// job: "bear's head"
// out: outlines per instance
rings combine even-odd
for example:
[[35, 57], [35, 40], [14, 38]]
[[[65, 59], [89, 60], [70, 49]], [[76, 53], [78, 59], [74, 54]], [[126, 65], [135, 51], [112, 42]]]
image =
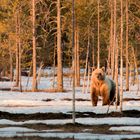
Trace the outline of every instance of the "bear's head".
[[100, 81], [101, 79], [101, 81], [105, 80], [105, 68], [103, 67], [101, 68], [93, 69], [92, 76], [93, 78]]

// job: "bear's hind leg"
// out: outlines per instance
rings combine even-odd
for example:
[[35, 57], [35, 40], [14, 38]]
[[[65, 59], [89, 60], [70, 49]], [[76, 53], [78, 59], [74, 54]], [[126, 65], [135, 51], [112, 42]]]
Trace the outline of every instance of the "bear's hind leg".
[[105, 105], [109, 105], [110, 103], [108, 99], [103, 99], [103, 101], [102, 105], [104, 106]]

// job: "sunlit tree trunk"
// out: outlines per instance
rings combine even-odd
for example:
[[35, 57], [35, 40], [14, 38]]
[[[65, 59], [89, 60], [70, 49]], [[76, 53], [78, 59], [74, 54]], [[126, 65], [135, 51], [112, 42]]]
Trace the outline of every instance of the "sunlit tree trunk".
[[32, 86], [32, 90], [33, 92], [37, 90], [37, 83], [36, 68], [36, 44], [35, 29], [35, 0], [32, 0], [32, 30], [33, 38], [32, 36], [33, 41], [32, 39], [33, 51], [33, 55], [32, 59], [33, 65], [33, 75]]
[[128, 0], [126, 0], [126, 91], [130, 90], [129, 89], [129, 70], [128, 57]]
[[21, 19], [20, 21], [21, 16], [20, 18], [21, 9], [19, 7], [18, 20], [18, 34], [19, 38], [18, 36], [18, 41], [19, 55], [19, 90], [22, 91], [21, 78]]
[[62, 55], [61, 40], [61, 13], [60, 4], [60, 0], [57, 0], [57, 66], [58, 64], [57, 69], [57, 89], [61, 91], [63, 90], [63, 75], [62, 60]]
[[84, 75], [83, 88], [82, 93], [86, 93], [85, 92], [86, 78], [86, 76], [88, 68], [88, 61], [89, 55], [90, 41], [90, 26], [88, 26], [88, 41], [87, 46], [86, 59], [85, 70]]
[[108, 55], [108, 65], [110, 65], [111, 70], [111, 74], [113, 78], [114, 72], [114, 52], [113, 39], [113, 2], [114, 1], [110, 0], [110, 11], [111, 15], [110, 19], [111, 17], [110, 22], [110, 46], [108, 52], [109, 52]]
[[97, 66], [99, 69], [100, 65], [100, 0], [98, 0], [98, 49], [97, 54], [98, 52], [97, 57]]
[[57, 46], [56, 41], [56, 35], [54, 38], [55, 42], [54, 47], [54, 55], [53, 60], [54, 58], [53, 63], [53, 89], [55, 86], [55, 72], [56, 68], [55, 70], [56, 66], [56, 50]]
[[[130, 47], [132, 48], [132, 52], [134, 61], [134, 68], [135, 66], [134, 75], [135, 73], [135, 69], [136, 71], [136, 84], [138, 85], [137, 94], [139, 90], [139, 78], [138, 67], [135, 53], [134, 48], [135, 47]], [[134, 82], [135, 82], [135, 81], [134, 80]]]
[[123, 101], [123, 0], [120, 0], [121, 4], [121, 26], [120, 41], [120, 111], [122, 111], [123, 107], [123, 103], [122, 105]]
[[16, 85], [14, 86], [19, 86], [19, 52], [18, 39], [18, 14], [17, 11], [15, 17], [16, 23], [15, 21], [16, 25]]
[[[116, 15], [116, 0], [114, 0], [114, 25], [113, 29], [114, 27], [113, 38], [113, 61], [115, 60], [116, 44], [116, 18], [117, 20]], [[115, 72], [114, 74], [115, 70], [114, 68], [115, 68], [114, 64], [116, 63], [113, 62], [113, 63], [112, 75], [114, 80], [115, 76], [114, 78], [115, 74]]]
[[111, 56], [111, 48], [112, 47], [108, 46], [108, 53], [107, 66], [107, 74], [110, 75], [110, 68]]
[[73, 112], [72, 115], [72, 120], [74, 125], [75, 123], [76, 116], [75, 109], [75, 54], [74, 56], [75, 52], [75, 47], [74, 49], [75, 45], [75, 0], [72, 0], [72, 50], [73, 52], [72, 57], [72, 61], [73, 65], [72, 63], [73, 67], [73, 88], [72, 89], [73, 93], [72, 108]]
[[116, 51], [115, 56], [115, 76], [116, 90], [116, 107], [117, 109], [118, 97], [118, 40], [116, 40], [116, 44], [115, 53]]
[[80, 69], [79, 56], [79, 31], [78, 26], [76, 26], [75, 33], [75, 84], [78, 88], [80, 85]]
[[93, 37], [92, 41], [93, 39], [92, 44], [92, 67], [95, 67], [95, 55], [94, 42], [94, 32], [92, 36]]

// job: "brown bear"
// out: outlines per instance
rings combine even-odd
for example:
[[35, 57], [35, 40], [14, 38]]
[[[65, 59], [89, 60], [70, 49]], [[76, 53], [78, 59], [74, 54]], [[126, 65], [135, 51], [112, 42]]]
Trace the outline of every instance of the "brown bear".
[[[90, 91], [92, 104], [93, 106], [97, 106], [98, 98], [100, 96], [101, 96], [103, 100], [102, 105], [106, 105], [113, 104], [114, 100], [115, 102], [115, 97], [116, 87], [115, 82], [107, 77], [105, 73], [105, 69], [104, 67], [102, 68], [98, 68], [94, 70], [93, 69], [91, 80]], [[118, 96], [117, 105], [119, 105], [119, 94]]]

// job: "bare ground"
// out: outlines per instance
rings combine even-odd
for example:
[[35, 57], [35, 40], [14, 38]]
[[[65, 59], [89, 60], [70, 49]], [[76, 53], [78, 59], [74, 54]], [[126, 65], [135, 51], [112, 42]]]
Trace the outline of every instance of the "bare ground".
[[[20, 121], [35, 120], [39, 120], [56, 119], [71, 119], [72, 115], [72, 113], [70, 112], [66, 113], [68, 114], [60, 113], [42, 113], [26, 114], [14, 114], [6, 112], [4, 112], [0, 111], [0, 119], [7, 119], [16, 121]], [[136, 110], [127, 110], [129, 111], [117, 112], [113, 112], [106, 114], [97, 114], [93, 112], [76, 112], [76, 117], [79, 118], [79, 117], [83, 118], [87, 117], [96, 118], [113, 117], [136, 117], [134, 118], [138, 117], [139, 119], [140, 115], [140, 111]]]
[[[109, 131], [109, 128], [115, 126], [113, 125], [93, 125], [95, 126], [88, 125], [84, 125], [76, 123], [76, 124], [55, 125], [49, 125], [41, 123], [39, 124], [30, 124], [18, 125], [18, 127], [25, 127], [30, 129], [34, 129], [38, 131], [45, 130], [53, 130], [57, 129], [60, 130], [65, 133], [72, 132], [76, 133], [80, 133], [80, 132], [84, 133], [103, 134], [139, 134], [137, 133], [127, 131], [123, 132], [124, 131], [118, 132], [120, 131]], [[59, 113], [44, 113], [26, 114], [13, 114], [5, 112], [0, 112], [0, 119], [7, 119], [17, 121], [37, 120], [59, 119], [70, 119], [72, 115], [70, 114], [72, 113], [67, 114]], [[134, 110], [130, 110], [128, 111], [123, 111], [122, 113], [118, 112], [114, 112], [106, 114], [96, 114], [92, 112], [77, 112], [76, 115], [77, 118], [81, 117], [85, 118], [88, 117], [95, 118], [114, 117], [140, 117], [140, 111]], [[0, 137], [0, 140], [60, 140], [60, 138], [45, 138], [36, 136], [32, 137], [28, 136], [29, 137], [16, 137], [4, 138]], [[5, 127], [16, 127], [13, 125], [0, 125], [0, 128]], [[74, 140], [74, 138], [68, 138], [66, 139], [62, 139], [65, 140]]]
[[[30, 129], [34, 129], [38, 131], [38, 132], [44, 130], [53, 130], [57, 129], [64, 133], [74, 132], [75, 133], [84, 133], [103, 134], [119, 134], [117, 135], [127, 134], [129, 135], [138, 134], [138, 133], [126, 131], [110, 131], [109, 128], [114, 126], [116, 125], [93, 125], [95, 126], [88, 125], [84, 125], [76, 123], [76, 124], [55, 125], [49, 125], [41, 123], [37, 124], [30, 124], [18, 125], [18, 127], [25, 127]], [[0, 111], [0, 119], [6, 119], [16, 121], [21, 121], [36, 120], [40, 120], [59, 119], [72, 119], [72, 112], [68, 112], [67, 114], [63, 113], [43, 113], [25, 114], [14, 114]], [[90, 118], [88, 117], [95, 118], [116, 117], [135, 117], [140, 118], [140, 111], [136, 110], [127, 110], [129, 111], [117, 112], [113, 112], [106, 114], [97, 114], [93, 112], [76, 112], [76, 117], [79, 118]], [[46, 138], [35, 136], [30, 136], [24, 137], [26, 136], [20, 137], [1, 137], [0, 135], [0, 140], [59, 140], [63, 138], [59, 138], [53, 137], [55, 138], [50, 137]], [[12, 125], [0, 125], [0, 128], [7, 127], [16, 127], [17, 125], [16, 126]], [[88, 101], [90, 100], [79, 98], [75, 100], [85, 102], [83, 101]], [[134, 100], [135, 101], [139, 101], [140, 99], [129, 99], [125, 98], [124, 101]], [[46, 99], [42, 100], [46, 102], [52, 101], [52, 99]], [[65, 138], [67, 139], [62, 139], [65, 140], [77, 140], [73, 138]], [[62, 100], [71, 101], [71, 99], [67, 98], [66, 98]], [[135, 140], [139, 140], [137, 139], [132, 139]]]

